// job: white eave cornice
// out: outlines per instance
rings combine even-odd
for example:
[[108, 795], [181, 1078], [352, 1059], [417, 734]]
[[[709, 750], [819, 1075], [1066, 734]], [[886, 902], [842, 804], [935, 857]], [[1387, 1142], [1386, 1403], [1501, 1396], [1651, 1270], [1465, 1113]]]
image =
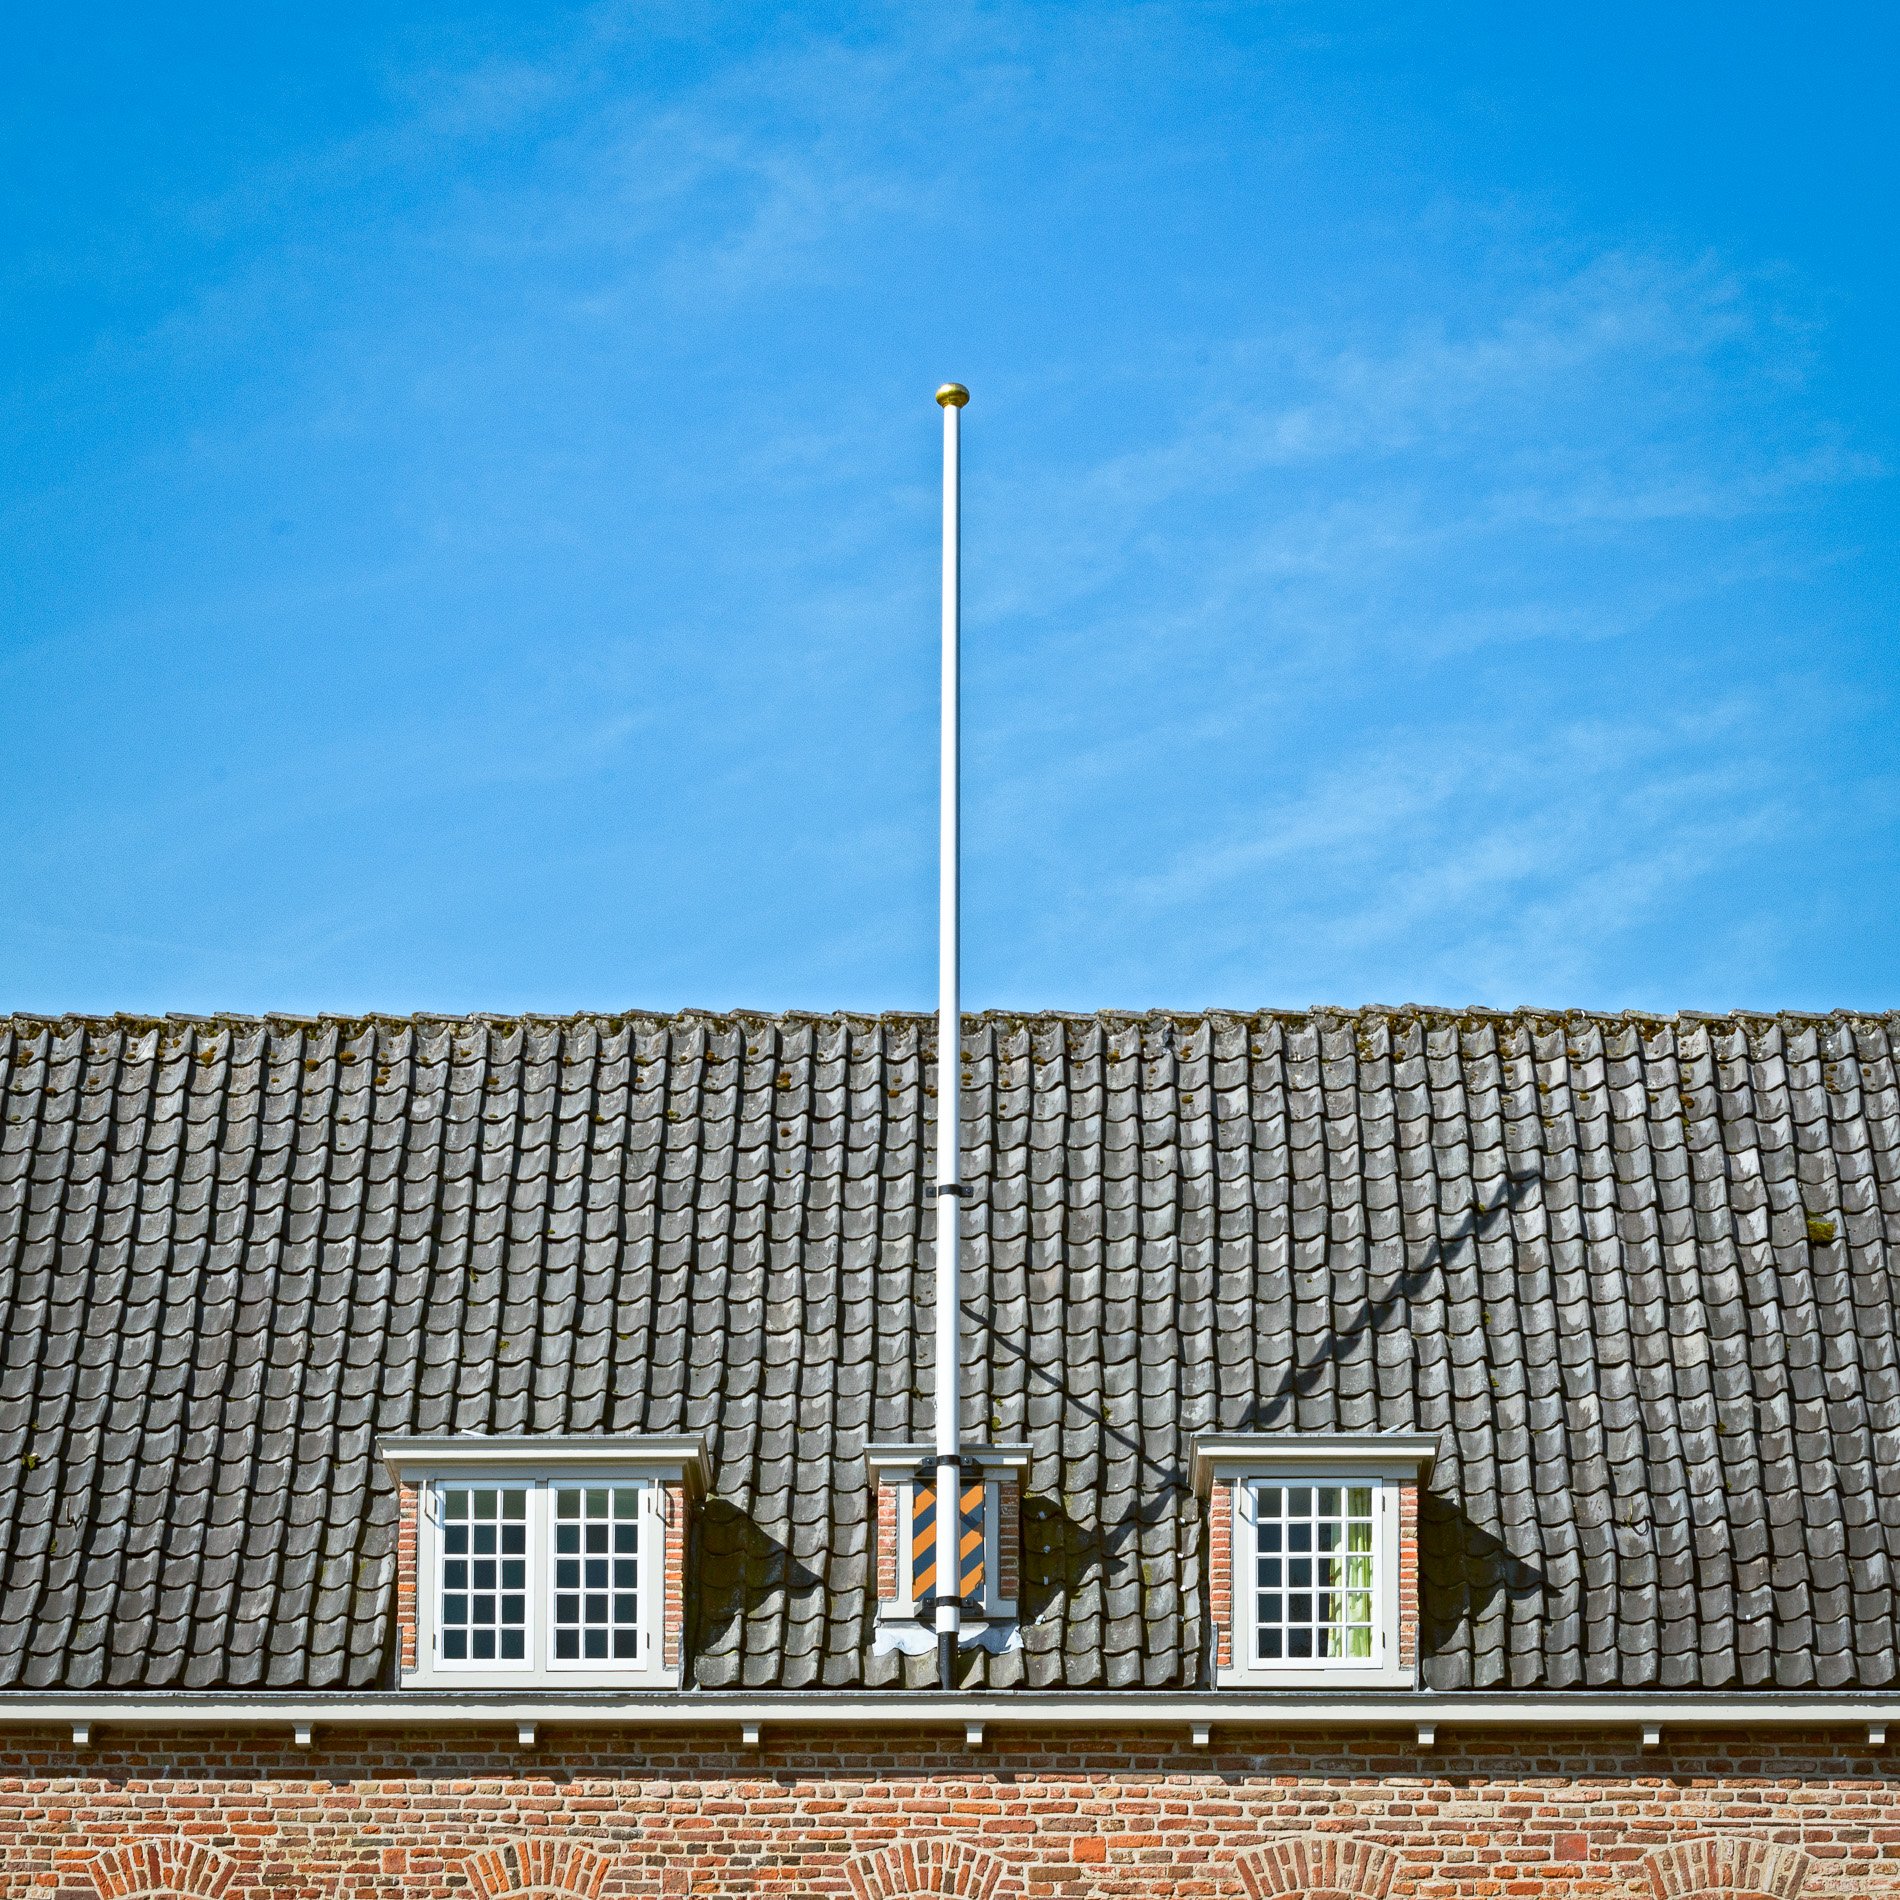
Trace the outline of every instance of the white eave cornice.
[[150, 1692], [0, 1693], [0, 1729], [57, 1724], [92, 1734], [96, 1728], [293, 1726], [303, 1741], [317, 1725], [325, 1729], [516, 1726], [527, 1732], [539, 1723], [581, 1726], [882, 1729], [927, 1727], [1185, 1730], [1202, 1742], [1211, 1728], [1268, 1730], [1416, 1728], [1422, 1746], [1436, 1735], [1465, 1730], [1619, 1730], [1653, 1747], [1664, 1729], [1862, 1726], [1870, 1740], [1900, 1726], [1900, 1696], [1881, 1692], [1674, 1694], [1352, 1692], [1035, 1692], [963, 1693], [654, 1691], [650, 1692], [528, 1692], [452, 1693], [259, 1692], [247, 1695]]
[[662, 1435], [528, 1434], [502, 1436], [460, 1433], [387, 1439], [378, 1446], [383, 1463], [399, 1481], [476, 1472], [538, 1472], [554, 1475], [591, 1471], [630, 1470], [677, 1478], [695, 1495], [704, 1495], [710, 1481], [710, 1462], [703, 1437], [698, 1434]]
[[1205, 1495], [1216, 1477], [1236, 1477], [1273, 1469], [1317, 1473], [1349, 1470], [1372, 1476], [1407, 1476], [1425, 1482], [1437, 1457], [1438, 1439], [1429, 1434], [1371, 1433], [1276, 1432], [1272, 1433], [1203, 1433], [1193, 1440], [1192, 1473], [1196, 1494]]
[[[911, 1470], [934, 1459], [934, 1446], [923, 1442], [887, 1442], [866, 1446], [866, 1459], [873, 1472], [898, 1469]], [[987, 1469], [1026, 1471], [1032, 1458], [1028, 1445], [991, 1445], [966, 1442], [961, 1447], [961, 1456]]]

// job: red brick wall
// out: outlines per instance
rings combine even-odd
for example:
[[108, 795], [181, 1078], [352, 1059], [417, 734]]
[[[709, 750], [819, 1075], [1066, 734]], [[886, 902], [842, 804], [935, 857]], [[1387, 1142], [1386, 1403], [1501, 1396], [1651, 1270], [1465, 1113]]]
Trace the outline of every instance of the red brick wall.
[[886, 1479], [877, 1485], [877, 1589], [880, 1602], [892, 1602], [897, 1599], [898, 1589], [899, 1485]]
[[679, 1667], [684, 1616], [684, 1574], [688, 1544], [687, 1495], [682, 1483], [671, 1481], [662, 1483], [664, 1522], [664, 1596], [662, 1608], [662, 1665], [670, 1670]]
[[418, 1620], [417, 1600], [419, 1553], [419, 1488], [415, 1483], [399, 1483], [399, 1507], [397, 1549], [396, 1615], [401, 1669], [414, 1670], [418, 1665]]
[[1413, 1667], [1417, 1662], [1419, 1619], [1418, 1592], [1418, 1484], [1408, 1481], [1398, 1485], [1399, 1529], [1397, 1631], [1400, 1667]]
[[1234, 1667], [1233, 1485], [1219, 1479], [1212, 1484], [1208, 1508], [1208, 1612], [1215, 1635], [1217, 1669]]
[[1392, 1732], [1216, 1730], [1208, 1748], [1175, 1731], [1129, 1736], [997, 1731], [977, 1750], [952, 1731], [766, 1731], [761, 1747], [743, 1748], [732, 1724], [669, 1732], [544, 1727], [538, 1747], [516, 1748], [510, 1731], [387, 1734], [324, 1727], [304, 1750], [281, 1731], [102, 1732], [92, 1750], [74, 1750], [55, 1729], [0, 1735], [0, 1894], [11, 1900], [125, 1900], [165, 1892], [212, 1900], [495, 1900], [529, 1891], [592, 1900], [651, 1895], [710, 1900], [899, 1900], [916, 1893], [994, 1900], [1259, 1900], [1330, 1894], [1353, 1900], [1686, 1900], [1690, 1894], [1817, 1900], [1900, 1897], [1900, 1773], [1846, 1728], [1754, 1740], [1742, 1733], [1666, 1732], [1663, 1748], [1644, 1751], [1632, 1732], [1446, 1734], [1431, 1752]]

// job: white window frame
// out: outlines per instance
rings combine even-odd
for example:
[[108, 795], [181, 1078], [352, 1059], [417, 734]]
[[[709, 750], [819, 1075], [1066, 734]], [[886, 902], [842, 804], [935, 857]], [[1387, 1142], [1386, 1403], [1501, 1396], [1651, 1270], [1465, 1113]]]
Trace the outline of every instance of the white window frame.
[[[680, 1558], [685, 1526], [669, 1517], [671, 1497], [704, 1486], [705, 1455], [697, 1440], [581, 1440], [559, 1438], [401, 1440], [383, 1447], [385, 1461], [398, 1481], [416, 1490], [415, 1624], [416, 1662], [402, 1677], [403, 1686], [443, 1689], [517, 1688], [536, 1683], [559, 1688], [678, 1688], [681, 1666], [664, 1658], [668, 1555]], [[441, 1655], [442, 1537], [441, 1495], [449, 1489], [519, 1490], [528, 1496], [527, 1653], [522, 1660], [450, 1659]], [[553, 1655], [554, 1492], [567, 1489], [638, 1489], [638, 1654], [635, 1659], [558, 1658]]]
[[[1233, 1537], [1234, 1671], [1239, 1674], [1284, 1684], [1352, 1678], [1388, 1679], [1397, 1670], [1399, 1574], [1399, 1485], [1380, 1476], [1346, 1471], [1308, 1471], [1280, 1469], [1252, 1472], [1232, 1482]], [[1372, 1656], [1364, 1658], [1346, 1657], [1262, 1659], [1259, 1654], [1256, 1490], [1264, 1488], [1369, 1488], [1372, 1492]]]
[[[1383, 1689], [1416, 1687], [1417, 1664], [1400, 1662], [1400, 1631], [1402, 1498], [1405, 1486], [1422, 1486], [1436, 1455], [1436, 1439], [1420, 1434], [1263, 1433], [1202, 1435], [1193, 1446], [1195, 1491], [1205, 1497], [1216, 1483], [1228, 1487], [1230, 1575], [1224, 1580], [1232, 1613], [1227, 1635], [1232, 1661], [1215, 1669], [1215, 1686], [1254, 1689]], [[1259, 1659], [1256, 1620], [1257, 1575], [1253, 1493], [1256, 1486], [1374, 1486], [1374, 1655], [1369, 1657]]]
[[[591, 1470], [527, 1478], [517, 1471], [457, 1472], [424, 1479], [419, 1486], [417, 1627], [418, 1677], [435, 1676], [473, 1686], [509, 1686], [537, 1678], [585, 1679], [602, 1684], [638, 1681], [659, 1670], [663, 1632], [665, 1544], [665, 1491], [648, 1473]], [[638, 1491], [638, 1656], [634, 1659], [562, 1659], [553, 1654], [554, 1492], [572, 1488], [632, 1488]], [[451, 1489], [517, 1490], [527, 1497], [527, 1652], [523, 1660], [451, 1659], [441, 1653], [442, 1566], [445, 1560], [441, 1495]]]

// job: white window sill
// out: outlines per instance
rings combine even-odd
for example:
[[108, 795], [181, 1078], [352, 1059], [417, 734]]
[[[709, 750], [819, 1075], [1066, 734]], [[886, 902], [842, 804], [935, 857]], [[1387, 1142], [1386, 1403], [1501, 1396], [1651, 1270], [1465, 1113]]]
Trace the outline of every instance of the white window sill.
[[461, 1690], [527, 1690], [544, 1691], [619, 1689], [628, 1690], [675, 1690], [682, 1687], [678, 1668], [592, 1670], [579, 1668], [556, 1671], [462, 1669], [452, 1670], [420, 1668], [402, 1673], [401, 1688], [446, 1692]]
[[[1019, 1614], [1017, 1601], [1008, 1599], [997, 1599], [986, 1603], [979, 1611], [964, 1611], [961, 1621], [966, 1625], [991, 1621], [1015, 1621]], [[880, 1600], [875, 1617], [879, 1625], [919, 1621], [920, 1612], [916, 1603], [897, 1600]]]
[[1321, 1665], [1309, 1668], [1229, 1668], [1216, 1671], [1216, 1687], [1266, 1691], [1279, 1689], [1378, 1690], [1408, 1689], [1416, 1686], [1416, 1669]]
[[[912, 1617], [895, 1617], [880, 1621], [874, 1634], [872, 1654], [877, 1657], [892, 1654], [921, 1655], [936, 1653], [937, 1632]], [[959, 1625], [959, 1647], [999, 1654], [1022, 1649], [1021, 1625], [1014, 1617], [986, 1619], [966, 1615]]]

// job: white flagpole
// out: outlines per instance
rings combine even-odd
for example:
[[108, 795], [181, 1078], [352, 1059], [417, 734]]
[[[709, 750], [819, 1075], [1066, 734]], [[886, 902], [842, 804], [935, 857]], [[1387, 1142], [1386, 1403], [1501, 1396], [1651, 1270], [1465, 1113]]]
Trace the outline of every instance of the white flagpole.
[[961, 1023], [959, 980], [959, 850], [960, 410], [970, 399], [963, 385], [947, 382], [935, 394], [943, 410], [941, 774], [940, 803], [940, 992], [938, 1024], [935, 1285], [936, 1622], [940, 1688], [954, 1690], [960, 1627], [960, 1259], [962, 1187], [960, 1169]]

